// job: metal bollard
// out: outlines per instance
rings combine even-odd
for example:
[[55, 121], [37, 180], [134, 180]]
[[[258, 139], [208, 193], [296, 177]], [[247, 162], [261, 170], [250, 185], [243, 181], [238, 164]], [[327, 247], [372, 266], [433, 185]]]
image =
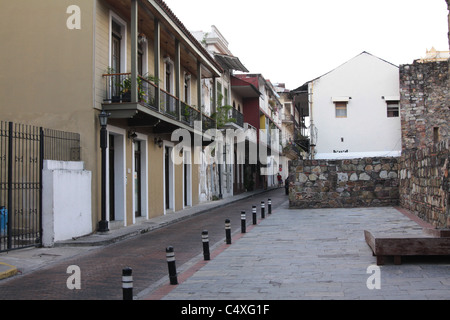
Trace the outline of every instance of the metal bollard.
[[265, 204], [263, 200], [261, 203], [261, 218], [264, 219], [265, 217]]
[[209, 240], [209, 238], [208, 231], [206, 230], [205, 229], [202, 233], [203, 250], [204, 260], [206, 261], [210, 260]]
[[122, 284], [123, 296], [123, 300], [133, 300], [133, 284], [132, 269], [128, 267], [122, 270]]
[[272, 213], [271, 206], [272, 202], [271, 204], [271, 199], [268, 199], [268, 214], [270, 215]]
[[176, 268], [175, 259], [174, 248], [170, 246], [166, 248], [166, 257], [168, 265], [169, 277], [171, 286], [172, 285], [176, 285], [178, 284]]
[[257, 219], [256, 206], [253, 206], [252, 208], [253, 224], [254, 225], [258, 224], [257, 223]]
[[242, 233], [246, 233], [246, 213], [245, 211], [241, 211], [241, 231]]
[[226, 239], [226, 244], [231, 244], [231, 224], [229, 219], [226, 219], [225, 222]]

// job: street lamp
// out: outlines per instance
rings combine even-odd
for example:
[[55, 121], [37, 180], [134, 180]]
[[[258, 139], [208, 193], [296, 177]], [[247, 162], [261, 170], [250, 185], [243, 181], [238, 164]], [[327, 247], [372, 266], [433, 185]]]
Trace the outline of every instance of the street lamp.
[[98, 232], [105, 232], [109, 231], [108, 222], [106, 219], [106, 163], [107, 141], [107, 131], [106, 127], [110, 113], [105, 113], [107, 112], [103, 111], [99, 114], [99, 121], [101, 126], [100, 139], [100, 143], [102, 159], [101, 168], [101, 221], [99, 221]]

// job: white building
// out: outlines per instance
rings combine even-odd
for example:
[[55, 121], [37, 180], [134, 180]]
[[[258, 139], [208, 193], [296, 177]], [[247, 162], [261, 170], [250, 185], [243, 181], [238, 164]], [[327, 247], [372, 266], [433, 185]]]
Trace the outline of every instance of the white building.
[[368, 53], [364, 52], [330, 72], [307, 83], [294, 91], [298, 96], [307, 95], [309, 104], [311, 148], [311, 157], [315, 159], [347, 159], [365, 157], [392, 157], [401, 155], [401, 126], [399, 104], [399, 67]]

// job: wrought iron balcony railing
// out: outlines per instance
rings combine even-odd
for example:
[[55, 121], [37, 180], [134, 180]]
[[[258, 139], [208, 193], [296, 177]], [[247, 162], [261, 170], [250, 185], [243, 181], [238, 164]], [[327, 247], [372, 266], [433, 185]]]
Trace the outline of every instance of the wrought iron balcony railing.
[[232, 108], [230, 111], [230, 118], [235, 119], [235, 123], [239, 126], [243, 128], [244, 126], [244, 115], [236, 109]]
[[201, 112], [198, 110], [190, 106], [183, 102], [180, 102], [181, 114], [181, 121], [191, 127], [194, 127], [194, 122], [196, 121], [200, 121], [201, 119]]
[[202, 125], [203, 131], [205, 131], [209, 129], [215, 129], [216, 127], [216, 121], [210, 117], [203, 114], [202, 119]]
[[[193, 128], [194, 128], [194, 122], [202, 119], [203, 127], [203, 131], [213, 128], [217, 128], [215, 120], [203, 114], [198, 110], [188, 105], [173, 95], [162, 89], [159, 90], [159, 103], [156, 99], [158, 87], [150, 80], [142, 76], [138, 76], [137, 80], [138, 84], [138, 101], [141, 105], [158, 112], [166, 116], [179, 121]], [[131, 73], [117, 73], [115, 74], [104, 74], [106, 85], [104, 103], [110, 103], [114, 104], [127, 103], [131, 103]]]
[[177, 119], [178, 119], [179, 115], [179, 111], [178, 100], [176, 97], [169, 93], [161, 89], [160, 94], [160, 112], [172, 118]]

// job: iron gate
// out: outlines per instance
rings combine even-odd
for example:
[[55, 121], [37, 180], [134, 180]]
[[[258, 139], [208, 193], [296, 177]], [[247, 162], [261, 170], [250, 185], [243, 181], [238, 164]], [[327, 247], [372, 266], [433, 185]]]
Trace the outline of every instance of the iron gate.
[[0, 252], [41, 245], [42, 225], [42, 172], [44, 160], [80, 161], [80, 138], [79, 134], [65, 132], [9, 122], [0, 121]]

